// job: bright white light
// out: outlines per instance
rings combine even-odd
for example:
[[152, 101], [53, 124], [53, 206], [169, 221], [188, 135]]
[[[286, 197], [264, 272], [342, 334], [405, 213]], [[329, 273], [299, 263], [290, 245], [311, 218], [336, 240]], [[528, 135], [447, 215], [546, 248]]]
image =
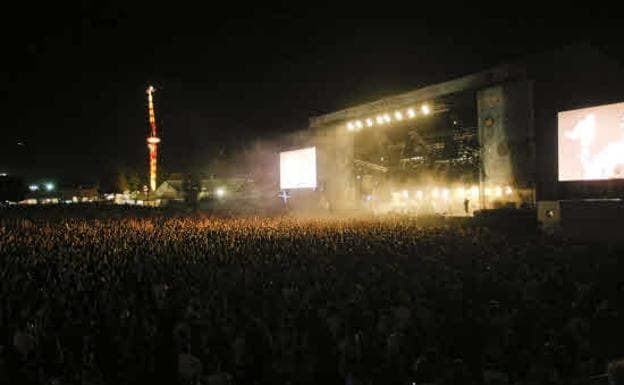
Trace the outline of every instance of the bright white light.
[[215, 195], [220, 198], [224, 197], [225, 195], [225, 188], [223, 187], [219, 187], [215, 189]]
[[347, 125], [347, 129], [350, 131], [353, 131], [354, 129], [355, 128], [353, 123], [351, 122], [350, 121]]
[[39, 186], [34, 184], [32, 185], [30, 185], [29, 188], [30, 191], [37, 191], [39, 188]]
[[316, 188], [317, 186], [316, 159], [316, 147], [312, 147], [297, 150], [282, 152], [280, 154], [280, 189]]
[[383, 118], [385, 122], [389, 122], [387, 123], [391, 122], [391, 118], [389, 114], [384, 114]]
[[456, 195], [459, 197], [464, 197], [464, 196], [466, 192], [464, 188], [462, 187], [458, 187], [456, 191]]
[[376, 117], [376, 120], [378, 124], [382, 124], [384, 123], [384, 119], [383, 116], [380, 115]]
[[356, 128], [361, 129], [363, 126], [361, 121], [359, 120], [358, 119], [355, 123]]
[[421, 190], [417, 190], [416, 193], [416, 195], [418, 199], [422, 199], [423, 197], [423, 192]]
[[3, 172], [4, 173], [0, 173], [1, 178], [2, 177], [4, 177], [8, 176], [8, 174]]
[[368, 127], [371, 127], [373, 124], [373, 120], [371, 118], [367, 118], [369, 119], [366, 119], [366, 123]]
[[495, 196], [497, 197], [501, 197], [502, 195], [503, 190], [502, 187], [498, 186], [496, 186], [495, 189]]
[[438, 198], [439, 194], [439, 191], [437, 187], [432, 190], [432, 194], [433, 198]]
[[505, 194], [507, 195], [511, 195], [512, 193], [512, 188], [510, 186], [506, 186], [505, 189]]
[[421, 107], [421, 109], [423, 113], [423, 114], [428, 115], [430, 112], [430, 108], [427, 104], [423, 104]]
[[442, 191], [442, 196], [444, 199], [448, 199], [450, 194], [450, 192], [448, 188], [444, 188]]
[[401, 120], [403, 119], [403, 116], [401, 112], [400, 111], [396, 111], [394, 115], [396, 119], [400, 121]]
[[402, 193], [403, 197], [407, 199], [409, 196], [408, 190], [403, 190]]
[[408, 117], [410, 118], [414, 118], [416, 114], [414, 110], [414, 109], [411, 108], [407, 110]]
[[475, 198], [477, 198], [479, 194], [479, 190], [477, 186], [472, 186], [470, 189], [470, 195]]
[[52, 183], [47, 183], [46, 182], [45, 187], [47, 191], [52, 191], [54, 188], [54, 184]]

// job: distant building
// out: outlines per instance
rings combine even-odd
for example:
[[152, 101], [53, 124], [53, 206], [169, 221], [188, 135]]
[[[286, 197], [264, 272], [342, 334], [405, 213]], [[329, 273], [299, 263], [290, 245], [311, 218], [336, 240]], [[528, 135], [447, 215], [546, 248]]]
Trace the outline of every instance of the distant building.
[[91, 202], [99, 200], [99, 194], [97, 188], [93, 186], [91, 187], [84, 187], [80, 186], [76, 188], [65, 188], [60, 190], [60, 197], [64, 202], [72, 201], [73, 203], [84, 202]]
[[[226, 178], [212, 177], [203, 179], [200, 182], [198, 197], [199, 201], [212, 199], [219, 200], [248, 199], [256, 199], [258, 195], [253, 180], [242, 177], [232, 177]], [[160, 200], [183, 201], [185, 194], [185, 182], [181, 179], [173, 179], [162, 182], [155, 191], [154, 193]]]
[[100, 200], [100, 196], [97, 187], [93, 186], [79, 186], [77, 187], [66, 187], [58, 189], [49, 189], [51, 190], [40, 188], [31, 190], [20, 203], [25, 204], [47, 204], [70, 203], [79, 203], [94, 202]]
[[180, 179], [176, 180], [167, 180], [161, 183], [161, 185], [155, 190], [154, 194], [161, 199], [168, 200], [182, 200], [184, 196], [183, 185], [183, 181]]

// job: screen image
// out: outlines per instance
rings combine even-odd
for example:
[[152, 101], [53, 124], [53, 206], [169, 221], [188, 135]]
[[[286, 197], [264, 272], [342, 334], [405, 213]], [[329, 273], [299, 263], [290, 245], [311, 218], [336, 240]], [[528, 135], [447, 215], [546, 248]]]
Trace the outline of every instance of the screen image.
[[558, 181], [572, 181], [618, 179], [624, 179], [624, 103], [617, 103], [561, 112], [558, 113]]
[[317, 184], [316, 165], [316, 147], [312, 147], [297, 150], [282, 152], [280, 154], [280, 189], [316, 188]]

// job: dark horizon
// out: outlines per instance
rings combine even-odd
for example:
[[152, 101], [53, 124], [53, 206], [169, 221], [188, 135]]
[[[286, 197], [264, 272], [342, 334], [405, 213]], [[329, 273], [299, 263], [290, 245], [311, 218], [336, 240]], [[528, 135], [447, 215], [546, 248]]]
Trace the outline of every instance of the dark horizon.
[[304, 16], [282, 9], [235, 18], [209, 18], [184, 10], [155, 9], [148, 12], [139, 6], [83, 4], [81, 8], [56, 10], [57, 18], [50, 18], [43, 8], [14, 32], [9, 25], [4, 35], [19, 36], [6, 47], [7, 67], [3, 80], [8, 114], [0, 154], [0, 171], [23, 175], [28, 182], [48, 177], [62, 183], [97, 182], [101, 176], [124, 165], [141, 170], [147, 166], [146, 134], [148, 130], [145, 93], [148, 83], [158, 87], [155, 97], [162, 146], [160, 160], [164, 170], [175, 171], [205, 168], [211, 158], [226, 148], [307, 128], [307, 118], [473, 72], [527, 55], [578, 42], [589, 42], [609, 54], [618, 55], [617, 20], [608, 20], [605, 13], [569, 19], [481, 16], [464, 15], [410, 18], [405, 15], [420, 14], [415, 5], [400, 17], [340, 16], [340, 12], [330, 19], [309, 14]]

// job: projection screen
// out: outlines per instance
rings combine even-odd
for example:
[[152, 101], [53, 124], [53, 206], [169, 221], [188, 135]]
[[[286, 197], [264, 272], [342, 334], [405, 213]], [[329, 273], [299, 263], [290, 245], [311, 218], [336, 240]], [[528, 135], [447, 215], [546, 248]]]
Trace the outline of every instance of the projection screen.
[[572, 181], [618, 179], [624, 178], [624, 102], [561, 112], [558, 113], [558, 181]]
[[311, 147], [290, 151], [280, 152], [280, 189], [294, 189], [317, 188], [316, 161], [316, 147]]

